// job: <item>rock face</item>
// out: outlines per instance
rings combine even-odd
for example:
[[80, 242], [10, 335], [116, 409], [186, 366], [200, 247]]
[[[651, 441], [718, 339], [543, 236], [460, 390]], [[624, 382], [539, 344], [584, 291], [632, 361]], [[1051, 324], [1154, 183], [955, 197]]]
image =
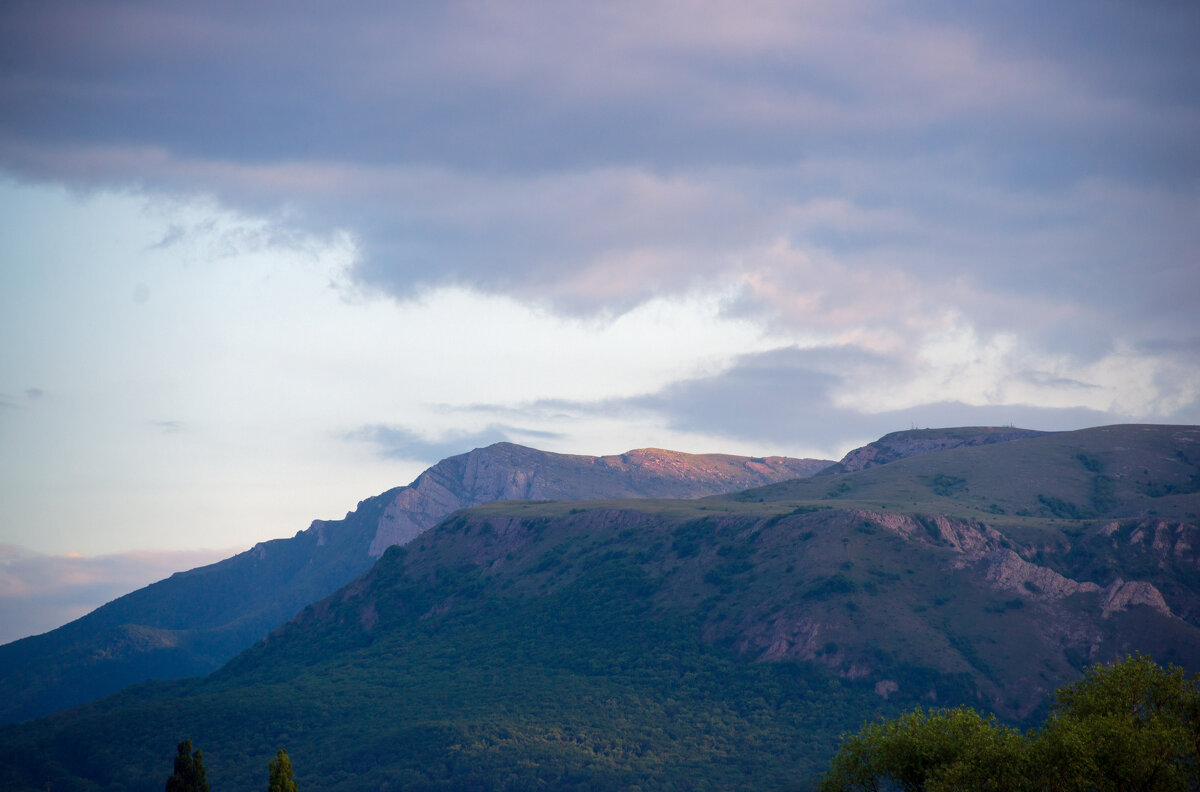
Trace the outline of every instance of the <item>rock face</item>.
[[1135, 605], [1145, 605], [1167, 616], [1173, 615], [1159, 590], [1151, 583], [1144, 581], [1125, 581], [1118, 577], [1104, 587], [1089, 581], [1080, 582], [1064, 576], [1053, 570], [1024, 560], [1010, 549], [1001, 549], [981, 553], [967, 554], [953, 564], [958, 568], [972, 566], [982, 571], [986, 580], [997, 589], [1045, 600], [1055, 600], [1081, 593], [1099, 593], [1099, 607], [1104, 618]]
[[985, 579], [998, 589], [1019, 594], [1032, 595], [1045, 599], [1059, 599], [1079, 593], [1100, 591], [1100, 586], [1091, 582], [1079, 582], [1066, 577], [1046, 567], [1037, 565], [1020, 558], [1013, 550], [1001, 549], [962, 559], [960, 565], [964, 566], [974, 560], [983, 569]]
[[1102, 612], [1105, 617], [1134, 605], [1145, 605], [1163, 614], [1172, 615], [1162, 595], [1153, 584], [1143, 581], [1127, 581], [1117, 578], [1102, 590], [1101, 595]]
[[1003, 535], [982, 523], [939, 515], [920, 516], [897, 512], [863, 511], [862, 516], [872, 522], [887, 528], [907, 539], [950, 548], [959, 553], [976, 555], [993, 549], [1003, 542]]
[[[505, 442], [443, 460], [409, 484], [365, 500], [342, 520], [318, 520], [292, 538], [269, 541], [219, 563], [181, 573], [120, 598], [57, 630], [0, 646], [0, 724], [41, 716], [112, 693], [150, 678], [165, 679], [209, 673], [298, 612], [364, 573], [390, 545], [406, 543], [456, 510], [500, 499], [601, 499], [639, 497], [695, 498], [810, 475], [830, 464], [827, 460], [693, 455], [647, 448], [608, 458], [554, 454]], [[170, 636], [170, 640], [130, 642], [133, 635]]]
[[851, 451], [840, 462], [821, 471], [822, 475], [857, 471], [914, 456], [953, 448], [993, 444], [1034, 437], [1047, 433], [1038, 431], [1010, 428], [976, 427], [964, 427], [953, 429], [913, 430], [891, 433], [867, 445]]
[[753, 458], [716, 454], [696, 455], [657, 449], [640, 449], [617, 455], [596, 457], [547, 453], [508, 443], [501, 443], [445, 460], [423, 473], [410, 485], [397, 491], [381, 517], [368, 553], [376, 559], [392, 544], [404, 544], [458, 509], [499, 500], [580, 500], [643, 497], [694, 498], [810, 476], [828, 466], [828, 461], [779, 457]]

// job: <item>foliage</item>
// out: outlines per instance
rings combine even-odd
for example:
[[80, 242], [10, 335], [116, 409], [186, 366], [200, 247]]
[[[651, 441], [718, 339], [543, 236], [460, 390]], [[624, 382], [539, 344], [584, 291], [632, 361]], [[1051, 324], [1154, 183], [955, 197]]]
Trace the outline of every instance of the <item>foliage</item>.
[[[750, 663], [737, 660], [728, 646], [702, 640], [701, 625], [693, 615], [654, 613], [651, 602], [663, 581], [651, 578], [630, 558], [615, 551], [603, 554], [576, 580], [538, 597], [507, 597], [478, 589], [477, 571], [441, 569], [435, 579], [411, 577], [401, 564], [377, 566], [380, 622], [367, 634], [356, 620], [323, 619], [310, 630], [282, 633], [204, 680], [129, 692], [47, 740], [82, 747], [95, 759], [86, 770], [58, 773], [55, 767], [13, 767], [11, 789], [39, 788], [52, 779], [55, 790], [154, 789], [138, 776], [154, 734], [183, 721], [200, 727], [213, 773], [226, 788], [252, 788], [265, 760], [284, 740], [293, 754], [306, 757], [296, 769], [299, 786], [329, 790], [602, 790], [776, 790], [796, 776], [811, 780], [825, 768], [839, 734], [851, 728], [864, 710], [895, 715], [914, 702], [895, 693], [885, 702], [874, 690], [874, 680], [841, 680], [816, 663]], [[943, 690], [937, 677], [912, 682], [895, 675], [907, 691]], [[460, 606], [422, 619], [446, 600]]]
[[1076, 520], [1081, 519], [1085, 516], [1076, 504], [1072, 502], [1066, 501], [1060, 498], [1039, 493], [1037, 497], [1038, 501], [1049, 513], [1058, 518]]
[[1099, 515], [1107, 512], [1115, 506], [1115, 493], [1116, 489], [1115, 480], [1109, 476], [1097, 474], [1092, 480], [1090, 499], [1094, 509]]
[[174, 772], [167, 780], [165, 787], [166, 792], [210, 792], [201, 753], [198, 749], [193, 752], [191, 740], [186, 740], [179, 743], [177, 747], [177, 754], [174, 760]]
[[869, 725], [843, 744], [820, 788], [824, 792], [894, 788], [908, 791], [973, 789], [984, 790], [1013, 790], [1022, 787], [1028, 762], [1026, 746], [1020, 733], [968, 708], [927, 711], [918, 709], [894, 720]]
[[967, 708], [911, 712], [893, 720], [871, 724], [843, 742], [819, 788], [823, 792], [896, 789], [907, 792], [967, 789], [990, 790], [1050, 790], [1054, 792], [1179, 792], [1200, 788], [1200, 677], [1185, 678], [1183, 670], [1173, 666], [1165, 670], [1146, 657], [1138, 654], [1112, 666], [1092, 666], [1082, 681], [1057, 691], [1051, 716], [1045, 726], [1023, 734]]
[[1200, 787], [1200, 677], [1186, 678], [1182, 668], [1172, 666], [1165, 670], [1146, 657], [1139, 654], [1111, 667], [1092, 666], [1082, 681], [1058, 691], [1050, 719], [1035, 741], [1041, 764], [1049, 770], [1048, 787], [1055, 790], [1095, 790], [1099, 792], [1126, 790], [1193, 790]]
[[289, 757], [284, 749], [279, 749], [275, 759], [269, 763], [269, 785], [268, 792], [297, 792], [297, 785], [294, 780], [292, 767]]
[[927, 477], [926, 482], [930, 489], [937, 495], [943, 497], [951, 497], [965, 488], [966, 483], [966, 479], [961, 477], [950, 475], [943, 473], [939, 473], [932, 477]]

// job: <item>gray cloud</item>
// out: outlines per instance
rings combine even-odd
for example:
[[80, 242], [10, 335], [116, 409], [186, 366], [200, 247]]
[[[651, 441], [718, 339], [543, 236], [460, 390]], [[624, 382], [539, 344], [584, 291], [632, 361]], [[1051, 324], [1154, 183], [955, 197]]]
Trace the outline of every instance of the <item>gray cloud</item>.
[[1029, 370], [1016, 373], [1017, 377], [1027, 382], [1041, 386], [1070, 389], [1098, 389], [1097, 385], [1070, 378], [1057, 376], [1045, 371]]
[[177, 243], [184, 238], [187, 233], [187, 229], [181, 225], [177, 224], [171, 224], [162, 238], [157, 242], [149, 246], [150, 249], [161, 250], [169, 248]]
[[1197, 221], [1189, 199], [1200, 175], [1197, 37], [1200, 15], [1191, 4], [945, 4], [911, 10], [880, 3], [757, 3], [737, 8], [630, 2], [569, 9], [522, 3], [220, 6], [129, 2], [101, 5], [67, 1], [6, 6], [0, 38], [7, 65], [0, 77], [0, 162], [8, 171], [84, 184], [137, 184], [153, 189], [211, 193], [239, 206], [278, 215], [311, 229], [350, 227], [362, 243], [361, 279], [401, 295], [427, 284], [465, 281], [487, 289], [540, 297], [570, 311], [623, 306], [737, 268], [762, 269], [778, 287], [801, 291], [800, 283], [754, 258], [775, 239], [831, 254], [849, 270], [876, 275], [891, 268], [909, 273], [918, 292], [955, 280], [967, 288], [952, 304], [1006, 327], [1022, 297], [1036, 291], [1073, 316], [1055, 321], [1041, 311], [1045, 342], [1099, 351], [1110, 342], [1101, 317], [1122, 309], [1126, 333], [1167, 321], [1197, 324], [1177, 295], [1196, 292]]
[[[890, 150], [925, 149], [929, 132], [940, 132], [948, 143], [979, 136], [1016, 159], [1029, 140], [1004, 141], [1015, 130], [1044, 139], [1055, 132], [1049, 121], [1070, 125], [1111, 108], [1090, 106], [1112, 97], [1169, 112], [1195, 106], [1194, 9], [1063, 4], [1055, 13], [1030, 3], [906, 13], [881, 3], [756, 3], [736, 9], [625, 2], [598, 8], [557, 8], [514, 2], [485, 5], [357, 3], [335, 9], [319, 4], [198, 7], [123, 1], [100, 8], [84, 2], [56, 2], [7, 8], [5, 51], [10, 54], [3, 96], [14, 132], [61, 141], [162, 146], [191, 158], [253, 162], [296, 161], [436, 162], [472, 170], [589, 168], [615, 161], [660, 163], [672, 167], [711, 162], [794, 162], [814, 147], [854, 150], [888, 132]], [[1128, 160], [1104, 155], [1106, 123], [1066, 163], [1046, 157], [1042, 146], [1025, 155], [1062, 169], [1085, 157], [1092, 167], [1128, 167]], [[1041, 106], [1055, 89], [1072, 91], [1071, 104]], [[1046, 76], [1040, 83], [1019, 80], [1033, 70]], [[1164, 130], [1152, 124], [1139, 141]], [[1108, 143], [1137, 151], [1127, 139]]]
[[636, 406], [663, 414], [675, 428], [755, 441], [836, 448], [850, 436], [873, 439], [889, 432], [917, 426], [1008, 425], [1047, 430], [1072, 429], [1112, 422], [1112, 418], [1094, 410], [1079, 408], [1048, 408], [1019, 404], [976, 406], [950, 400], [916, 405], [910, 408], [870, 412], [836, 406], [835, 393], [848, 377], [862, 378], [866, 369], [874, 370], [877, 377], [894, 374], [894, 362], [851, 348], [809, 350], [785, 349], [743, 357], [734, 367], [718, 375], [676, 383], [661, 392], [632, 401]]
[[908, 373], [893, 359], [851, 346], [808, 349], [786, 348], [741, 356], [731, 368], [718, 374], [676, 382], [658, 392], [637, 397], [590, 402], [542, 401], [516, 406], [479, 404], [457, 409], [471, 413], [531, 421], [576, 416], [656, 415], [673, 429], [752, 443], [782, 453], [796, 453], [794, 449], [824, 449], [824, 453], [837, 455], [849, 441], [866, 443], [890, 432], [917, 427], [956, 426], [1013, 426], [1050, 431], [1067, 430], [1128, 421], [1130, 417], [1081, 407], [1054, 408], [1020, 403], [973, 405], [949, 399], [917, 404], [906, 408], [870, 412], [837, 405], [837, 392], [847, 384], [872, 377], [887, 380]]
[[[929, 328], [955, 320], [988, 334], [1009, 334], [1039, 355], [1082, 365], [1130, 348], [1161, 356], [1182, 371], [1200, 368], [1200, 348], [1176, 340], [1200, 337], [1197, 191], [1200, 187], [1200, 8], [1187, 3], [929, 3], [917, 8], [877, 2], [758, 2], [737, 6], [628, 2], [569, 8], [527, 3], [209, 5], [55, 0], [0, 8], [0, 170], [85, 187], [133, 187], [153, 195], [202, 194], [269, 218], [267, 226], [235, 234], [217, 246], [233, 252], [348, 228], [359, 243], [359, 283], [402, 298], [445, 283], [516, 296], [564, 311], [607, 316], [653, 297], [738, 282], [743, 289], [729, 311], [827, 339], [869, 333], [898, 367], [908, 365]], [[778, 399], [766, 387], [820, 397], [852, 374], [835, 368], [800, 369], [762, 359], [708, 385], [685, 384], [641, 405], [678, 415], [679, 426], [738, 398]], [[413, 436], [375, 443], [424, 456], [446, 446]], [[1035, 385], [1078, 390], [1070, 376], [1030, 374]], [[157, 246], [186, 246], [194, 229], [172, 227]], [[751, 419], [714, 415], [738, 431], [750, 431]], [[478, 432], [479, 442], [509, 436], [506, 429]]]
[[1144, 340], [1139, 346], [1141, 351], [1152, 354], [1169, 353], [1180, 353], [1186, 355], [1200, 355], [1200, 336], [1193, 336], [1189, 337], [1169, 338], [1157, 338]]
[[13, 394], [5, 393], [0, 392], [0, 413], [10, 411], [25, 409], [30, 402], [37, 402], [46, 398], [47, 394], [44, 389], [36, 387], [25, 388], [21, 395], [23, 399]]
[[377, 446], [381, 454], [386, 458], [424, 461], [432, 464], [447, 457], [500, 442], [535, 443], [539, 440], [556, 439], [562, 436], [556, 433], [493, 423], [478, 431], [450, 432], [435, 440], [428, 439], [407, 427], [375, 425], [362, 427], [348, 434], [346, 439], [355, 442], [368, 442]]

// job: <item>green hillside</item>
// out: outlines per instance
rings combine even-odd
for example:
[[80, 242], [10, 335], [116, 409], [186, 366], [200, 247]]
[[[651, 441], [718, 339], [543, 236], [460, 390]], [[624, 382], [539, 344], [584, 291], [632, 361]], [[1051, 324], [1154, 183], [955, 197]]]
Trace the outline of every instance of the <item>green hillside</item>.
[[[374, 568], [357, 593], [325, 603], [208, 679], [145, 686], [67, 714], [0, 731], [0, 785], [7, 789], [40, 788], [48, 781], [57, 789], [160, 789], [176, 737], [185, 734], [204, 750], [214, 788], [252, 788], [278, 746], [288, 748], [302, 789], [770, 789], [819, 773], [842, 732], [856, 728], [865, 710], [894, 714], [913, 699], [880, 700], [869, 681], [841, 680], [812, 663], [739, 663], [728, 641], [706, 640], [699, 613], [658, 607], [669, 581], [646, 570], [637, 537], [620, 538], [618, 533], [578, 540], [569, 560], [553, 565], [539, 554], [522, 574], [489, 580], [478, 568], [449, 568], [420, 559], [421, 552], [394, 549]], [[561, 547], [564, 534], [549, 528], [532, 546]]]
[[975, 427], [933, 428], [915, 429], [890, 433], [873, 442], [851, 451], [838, 462], [823, 469], [819, 475], [829, 475], [855, 471], [890, 463], [909, 457], [955, 448], [989, 445], [1040, 436], [1043, 432], [1012, 427]]
[[1155, 517], [1196, 521], [1200, 516], [1196, 495], [1200, 490], [1200, 428], [1181, 426], [1123, 425], [1044, 435], [1001, 444], [959, 448], [929, 453], [854, 472], [785, 482], [749, 490], [734, 496], [737, 500], [814, 502], [935, 513], [982, 520], [1043, 526], [1056, 519], [1105, 519], [1127, 517]]
[[316, 600], [321, 599], [368, 570], [389, 545], [405, 543], [458, 509], [499, 499], [552, 498], [571, 500], [602, 497], [623, 498], [654, 496], [684, 498], [720, 493], [813, 473], [828, 465], [828, 461], [777, 457], [754, 458], [717, 454], [696, 455], [646, 448], [604, 457], [550, 453], [509, 443], [500, 443], [443, 460], [423, 473], [413, 483], [364, 500], [342, 520], [318, 520], [292, 538], [269, 541], [223, 561], [175, 575], [117, 599], [56, 630], [0, 646], [0, 723], [24, 720], [68, 708], [152, 678], [175, 678], [211, 672]]
[[[203, 750], [214, 790], [262, 786], [268, 760], [286, 747], [304, 790], [805, 789], [827, 765], [840, 735], [913, 706], [971, 704], [1019, 724], [1037, 721], [1047, 693], [1078, 678], [1086, 664], [1110, 661], [1134, 650], [1200, 671], [1200, 527], [1200, 494], [1193, 487], [1196, 427], [1111, 427], [930, 452], [862, 470], [753, 490], [735, 496], [686, 501], [498, 502], [459, 512], [404, 547], [390, 549], [371, 570], [206, 678], [145, 685], [51, 718], [0, 728], [0, 788], [74, 790], [160, 789], [178, 741], [187, 737]], [[1111, 501], [1083, 510], [1097, 477], [1112, 479]]]

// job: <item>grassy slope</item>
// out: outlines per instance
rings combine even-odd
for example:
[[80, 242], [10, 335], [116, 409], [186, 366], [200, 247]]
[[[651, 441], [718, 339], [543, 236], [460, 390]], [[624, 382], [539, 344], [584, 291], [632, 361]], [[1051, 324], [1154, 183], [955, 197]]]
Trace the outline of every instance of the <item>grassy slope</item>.
[[1034, 437], [1045, 434], [1044, 432], [1006, 427], [957, 427], [953, 428], [917, 429], [891, 433], [862, 447], [853, 450], [837, 463], [822, 470], [820, 475], [829, 475], [848, 472], [889, 463], [904, 458], [957, 447], [987, 445]]
[[914, 457], [852, 473], [787, 482], [746, 491], [732, 498], [744, 501], [818, 502], [950, 515], [1008, 524], [1046, 526], [1054, 520], [1148, 516], [1196, 521], [1199, 517], [1195, 494], [1200, 491], [1200, 428], [1125, 425], [1051, 434], [997, 445], [953, 449]]

